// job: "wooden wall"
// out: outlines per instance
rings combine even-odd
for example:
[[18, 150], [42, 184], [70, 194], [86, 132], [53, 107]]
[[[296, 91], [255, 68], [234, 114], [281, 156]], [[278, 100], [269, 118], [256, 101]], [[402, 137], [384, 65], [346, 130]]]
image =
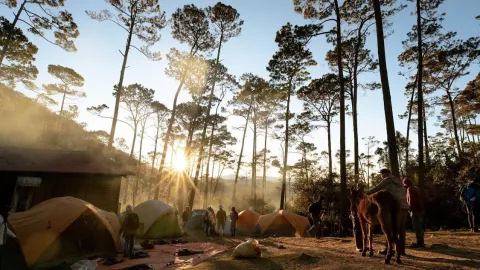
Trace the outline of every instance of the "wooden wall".
[[117, 213], [118, 209], [118, 204], [120, 192], [121, 176], [99, 175], [71, 174], [56, 174], [34, 173], [25, 173], [11, 174], [7, 177], [0, 173], [0, 190], [7, 186], [7, 183], [15, 182], [17, 176], [23, 176], [42, 177], [41, 187], [34, 188], [34, 193], [31, 207], [41, 202], [55, 197], [70, 196], [78, 198], [86, 201], [101, 209]]

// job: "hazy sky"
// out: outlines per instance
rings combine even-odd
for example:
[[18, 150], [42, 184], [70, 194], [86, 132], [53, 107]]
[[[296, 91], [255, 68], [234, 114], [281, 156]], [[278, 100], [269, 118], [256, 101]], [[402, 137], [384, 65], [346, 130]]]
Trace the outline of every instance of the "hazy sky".
[[[127, 33], [112, 23], [91, 20], [86, 14], [85, 10], [99, 11], [111, 7], [102, 0], [68, 0], [65, 7], [72, 13], [80, 31], [80, 36], [76, 42], [78, 53], [68, 53], [38, 38], [32, 37], [32, 41], [39, 47], [36, 63], [39, 70], [38, 84], [53, 82], [53, 78], [47, 72], [47, 65], [57, 64], [73, 68], [85, 78], [85, 90], [88, 98], [70, 102], [77, 104], [80, 109], [79, 122], [86, 122], [88, 130], [102, 130], [110, 131], [111, 120], [101, 119], [87, 112], [86, 107], [105, 103], [113, 109], [112, 86], [118, 82], [122, 59], [119, 50], [124, 50]], [[288, 22], [301, 25], [309, 22], [293, 11], [292, 0], [227, 0], [223, 3], [231, 5], [237, 9], [245, 23], [240, 37], [234, 38], [224, 45], [221, 60], [231, 73], [239, 77], [242, 73], [250, 72], [268, 79], [267, 64], [277, 48], [274, 38], [276, 31]], [[186, 48], [171, 38], [171, 29], [168, 27], [161, 31], [162, 40], [153, 48], [162, 52], [164, 59], [159, 62], [151, 62], [139, 53], [133, 50], [129, 56], [124, 85], [139, 83], [156, 90], [155, 99], [171, 108], [178, 82], [168, 77], [164, 73], [167, 63], [165, 55], [171, 47]], [[393, 32], [386, 40], [387, 60], [394, 113], [396, 117], [405, 111], [407, 99], [404, 95], [405, 79], [397, 73], [401, 71], [396, 58], [403, 49], [401, 43], [416, 20], [410, 14], [414, 7], [410, 2], [408, 8], [392, 18]], [[446, 0], [440, 10], [447, 13], [444, 25], [446, 30], [457, 31], [460, 39], [480, 34], [480, 21], [474, 19], [480, 13], [480, 0]], [[375, 136], [380, 141], [386, 140], [386, 135], [381, 91], [365, 93], [361, 91], [359, 98], [359, 137]], [[310, 69], [313, 79], [329, 71], [325, 61], [325, 53], [333, 47], [325, 41], [325, 37], [318, 37], [310, 47], [319, 65]], [[202, 8], [216, 4], [215, 0], [160, 0], [162, 10], [166, 12], [168, 20], [177, 8], [193, 3]], [[326, 132], [322, 129], [311, 134], [310, 140], [315, 143], [320, 152], [327, 149]], [[125, 138], [129, 144], [134, 133], [120, 122], [117, 126], [116, 136]], [[347, 148], [353, 149], [351, 118], [347, 116]], [[478, 73], [479, 68], [475, 67], [470, 75], [458, 81], [457, 86], [461, 88]], [[335, 154], [339, 146], [339, 127], [335, 124], [333, 132], [333, 146]], [[367, 44], [376, 58], [376, 37], [374, 32], [368, 38]], [[395, 128], [405, 134], [407, 122], [395, 118]], [[274, 155], [280, 155], [279, 141], [269, 141], [270, 147]], [[429, 134], [432, 135], [440, 129], [434, 126], [436, 119], [432, 118], [428, 124]], [[12, 10], [8, 10], [5, 6], [0, 6], [0, 14], [12, 20]], [[360, 79], [364, 81], [379, 80], [379, 73], [373, 73]], [[294, 112], [301, 112], [302, 103], [294, 98], [292, 107]], [[230, 117], [228, 123], [230, 127], [240, 126], [241, 119]], [[147, 137], [143, 154], [151, 151], [154, 143]], [[247, 139], [245, 151], [247, 159], [251, 157], [251, 140]], [[179, 100], [186, 101], [189, 97], [185, 90]], [[292, 153], [289, 159], [292, 163], [299, 157]], [[234, 130], [234, 134], [240, 140], [241, 133]], [[360, 141], [360, 151], [364, 150], [363, 141]], [[276, 175], [275, 168], [269, 174]], [[415, 134], [412, 143], [416, 145]], [[264, 147], [259, 145], [258, 152]], [[60, 108], [52, 108], [55, 112]], [[236, 149], [240, 147], [239, 142]]]

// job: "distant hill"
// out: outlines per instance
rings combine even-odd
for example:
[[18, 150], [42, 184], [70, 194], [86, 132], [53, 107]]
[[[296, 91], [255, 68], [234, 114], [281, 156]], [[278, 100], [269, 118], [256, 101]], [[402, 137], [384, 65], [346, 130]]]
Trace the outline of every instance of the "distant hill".
[[[52, 149], [87, 150], [93, 150], [97, 151], [102, 150], [104, 145], [95, 132], [90, 132], [85, 130], [85, 126], [70, 119], [60, 116], [53, 112], [43, 105], [15, 90], [0, 83], [0, 146]], [[128, 155], [120, 151], [115, 151], [112, 156], [116, 161], [125, 162], [128, 160]]]

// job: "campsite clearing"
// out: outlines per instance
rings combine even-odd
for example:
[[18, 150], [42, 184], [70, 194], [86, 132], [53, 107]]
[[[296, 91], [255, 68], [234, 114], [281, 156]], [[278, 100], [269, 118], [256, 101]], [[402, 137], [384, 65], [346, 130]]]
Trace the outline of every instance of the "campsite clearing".
[[[270, 238], [258, 239], [262, 248], [263, 258], [246, 260], [232, 259], [231, 251], [227, 251], [212, 258], [192, 268], [197, 270], [218, 269], [226, 269], [230, 270], [241, 269], [299, 269], [304, 267], [311, 269], [399, 269], [398, 265], [394, 263], [388, 266], [383, 264], [383, 256], [376, 254], [373, 258], [363, 257], [354, 251], [353, 238], [324, 238], [320, 239], [306, 238]], [[402, 269], [480, 269], [480, 235], [464, 231], [455, 232], [443, 231], [439, 232], [426, 232], [427, 248], [417, 250], [407, 249], [408, 256], [403, 258]], [[375, 235], [374, 244], [374, 249], [378, 250], [382, 248], [383, 242], [383, 236]], [[407, 237], [407, 244], [413, 240], [414, 235], [409, 233]], [[225, 239], [221, 242], [225, 244], [240, 240]]]

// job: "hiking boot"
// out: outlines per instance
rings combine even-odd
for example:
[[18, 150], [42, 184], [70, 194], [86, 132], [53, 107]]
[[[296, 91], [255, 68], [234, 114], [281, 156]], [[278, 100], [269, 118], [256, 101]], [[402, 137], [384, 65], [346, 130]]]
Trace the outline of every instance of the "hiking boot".
[[362, 252], [362, 249], [360, 248], [356, 248], [356, 252]]
[[[412, 243], [409, 247], [413, 249], [421, 248], [425, 248], [425, 245], [424, 244], [416, 243]], [[403, 253], [402, 255], [404, 255]]]

